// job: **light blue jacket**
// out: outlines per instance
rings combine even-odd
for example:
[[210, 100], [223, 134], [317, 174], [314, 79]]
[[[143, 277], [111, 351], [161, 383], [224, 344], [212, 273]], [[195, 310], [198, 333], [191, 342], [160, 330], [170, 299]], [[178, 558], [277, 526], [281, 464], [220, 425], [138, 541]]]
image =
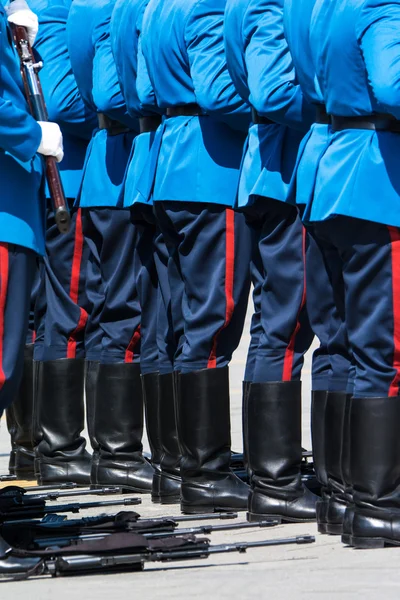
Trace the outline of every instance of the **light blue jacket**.
[[109, 118], [119, 121], [132, 131], [112, 136], [105, 130], [96, 130], [87, 150], [82, 184], [77, 199], [77, 205], [81, 207], [118, 207], [126, 169], [131, 150], [133, 140], [138, 130], [138, 122], [129, 115], [121, 90], [111, 46], [110, 31], [110, 21], [116, 0], [73, 0], [67, 23], [67, 39], [72, 67], [79, 90], [86, 105], [90, 110], [106, 114]]
[[144, 16], [142, 38], [142, 47], [148, 71], [158, 106], [162, 109], [187, 104], [197, 103], [207, 116], [181, 116], [165, 119], [157, 134], [152, 149], [148, 175], [138, 187], [144, 198], [149, 199], [153, 183], [153, 201], [168, 200], [190, 202], [206, 202], [230, 206], [235, 204], [241, 158], [250, 117], [249, 107], [236, 92], [227, 69], [223, 40], [223, 21], [226, 0], [150, 0]]
[[[338, 116], [365, 116], [374, 113], [388, 113], [400, 120], [400, 0], [317, 0], [311, 21], [310, 42], [318, 79], [329, 113]], [[306, 214], [307, 221], [321, 221], [337, 215], [343, 215], [399, 227], [400, 223], [400, 135], [386, 131], [348, 129], [333, 134], [328, 147], [320, 161], [313, 198]]]
[[257, 195], [268, 197], [284, 202], [288, 201], [288, 190], [294, 167], [300, 142], [314, 120], [315, 112], [304, 97], [297, 80], [289, 50], [283, 32], [283, 0], [227, 0], [224, 30], [226, 53], [229, 70], [236, 87], [242, 98], [251, 104], [260, 115], [271, 120], [273, 124], [254, 124], [250, 127], [242, 166], [237, 206], [242, 207], [252, 203]]
[[[148, 74], [141, 47], [141, 34], [144, 12], [150, 0], [117, 0], [111, 19], [111, 38], [112, 48], [120, 85], [127, 107], [128, 113], [134, 118], [149, 116], [160, 113]], [[147, 203], [147, 199], [137, 192], [137, 187], [144, 177], [148, 176], [147, 169], [151, 150], [155, 136], [155, 132], [145, 132], [136, 136], [134, 140], [126, 174], [125, 182], [121, 192], [120, 205], [128, 207], [135, 203]], [[151, 197], [148, 203], [152, 204]]]
[[29, 0], [30, 7], [39, 17], [39, 31], [34, 48], [37, 58], [43, 62], [43, 67], [40, 72], [40, 78], [50, 120], [58, 123], [62, 129], [64, 149], [64, 158], [59, 167], [65, 193], [68, 198], [75, 199], [81, 183], [83, 166], [88, 143], [97, 124], [96, 114], [85, 105], [77, 88], [70, 61], [67, 45], [66, 26], [68, 15], [72, 0]]
[[30, 115], [28, 106], [25, 100], [18, 57], [12, 41], [12, 36], [4, 9], [0, 2], [0, 173], [1, 183], [0, 206], [0, 242], [18, 244], [41, 254], [44, 254], [45, 220], [45, 198], [43, 192], [43, 161], [36, 153], [41, 141], [41, 128]]
[[[284, 28], [285, 38], [288, 44], [296, 74], [296, 78], [299, 83], [306, 101], [311, 105], [324, 105], [324, 99], [317, 81], [310, 44], [310, 24], [315, 3], [315, 0], [285, 0], [284, 7]], [[315, 123], [303, 139], [300, 146], [289, 193], [290, 200], [302, 206], [309, 204], [314, 191], [319, 162], [330, 141], [331, 129], [328, 125]]]

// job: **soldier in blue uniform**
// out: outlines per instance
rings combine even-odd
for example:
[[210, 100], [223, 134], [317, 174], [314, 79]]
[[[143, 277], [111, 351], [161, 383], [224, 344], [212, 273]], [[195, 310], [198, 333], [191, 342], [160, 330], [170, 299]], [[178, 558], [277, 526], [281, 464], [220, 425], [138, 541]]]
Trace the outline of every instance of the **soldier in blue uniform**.
[[[132, 1], [118, 0], [113, 11], [111, 22], [111, 37], [114, 56], [121, 86], [129, 114], [139, 119], [140, 133], [134, 141], [123, 190], [123, 205], [131, 208], [132, 218], [140, 233], [135, 252], [135, 275], [141, 308], [141, 351], [140, 360], [143, 389], [147, 419], [147, 432], [152, 455], [152, 464], [156, 468], [153, 478], [152, 498], [154, 502], [171, 503], [180, 501], [180, 478], [179, 474], [180, 452], [177, 435], [174, 400], [173, 373], [173, 356], [176, 345], [169, 334], [172, 329], [171, 306], [171, 296], [168, 277], [168, 254], [160, 232], [157, 228], [151, 199], [148, 203], [135, 190], [145, 169], [157, 129], [161, 123], [161, 111], [158, 107], [141, 50], [141, 33], [143, 16], [149, 0], [138, 0]], [[180, 333], [176, 332], [172, 337], [178, 337]]]
[[90, 263], [99, 271], [101, 279], [100, 292], [104, 298], [97, 310], [102, 337], [101, 342], [86, 349], [86, 360], [99, 362], [92, 382], [93, 392], [93, 421], [90, 428], [91, 441], [95, 452], [92, 468], [91, 480], [93, 484], [118, 484], [137, 492], [151, 492], [153, 468], [142, 455], [143, 401], [140, 374], [140, 347], [141, 311], [132, 267], [139, 233], [137, 228], [131, 223], [129, 210], [118, 207], [126, 169], [134, 138], [139, 130], [138, 120], [129, 115], [121, 90], [111, 46], [110, 23], [115, 1], [98, 0], [89, 4], [83, 0], [73, 0], [67, 24], [68, 44], [72, 66], [80, 92], [87, 106], [98, 113], [99, 129], [95, 132], [87, 151], [82, 184], [76, 202], [82, 210], [83, 232], [90, 248]]
[[400, 21], [400, 2], [381, 0], [317, 0], [311, 20], [310, 43], [318, 80], [328, 112], [332, 119], [332, 135], [319, 163], [313, 193], [306, 209], [305, 218], [312, 223], [315, 236], [336, 249], [336, 259], [332, 258], [331, 267], [340, 269], [344, 281], [343, 294], [347, 331], [355, 365], [354, 387], [350, 410], [350, 474], [354, 505], [346, 508], [345, 519], [351, 525], [343, 540], [361, 548], [382, 547], [386, 544], [399, 544], [399, 492], [398, 467], [400, 460], [397, 426], [400, 414], [399, 381], [399, 320], [398, 307], [400, 260], [400, 218], [398, 158], [400, 138], [399, 79], [399, 57], [398, 32]]
[[[72, 230], [66, 235], [59, 234], [52, 212], [47, 210], [46, 252], [35, 312], [35, 358], [36, 380], [34, 400], [27, 388], [25, 398], [26, 428], [32, 436], [32, 426], [28, 419], [32, 419], [32, 409], [30, 405], [33, 400], [36, 426], [33, 435], [36, 448], [36, 471], [40, 483], [71, 482], [90, 483], [90, 456], [85, 449], [86, 442], [81, 435], [84, 425], [84, 333], [88, 307], [84, 291], [87, 253], [83, 239], [80, 211], [72, 211]], [[79, 188], [86, 149], [97, 120], [95, 114], [86, 108], [78, 91], [70, 63], [66, 40], [66, 23], [71, 2], [67, 0], [31, 0], [29, 5], [39, 17], [39, 33], [34, 46], [36, 57], [44, 63], [40, 77], [50, 119], [58, 123], [63, 130], [65, 157], [60, 167], [63, 186], [71, 208]], [[19, 452], [17, 456], [16, 471], [21, 472]], [[26, 367], [33, 370], [30, 362]]]
[[252, 473], [248, 520], [259, 520], [268, 515], [291, 521], [314, 520], [316, 497], [301, 483], [301, 386], [300, 377], [304, 354], [313, 338], [306, 311], [305, 259], [307, 240], [297, 208], [288, 200], [288, 191], [300, 141], [314, 120], [315, 112], [304, 98], [296, 79], [290, 54], [283, 35], [283, 0], [251, 0], [247, 2], [228, 0], [225, 18], [225, 39], [228, 67], [237, 90], [243, 99], [252, 106], [252, 121], [243, 158], [237, 204], [237, 208], [243, 211], [254, 236], [253, 263], [261, 287], [259, 305], [261, 331], [257, 333], [257, 349], [250, 354], [254, 364], [247, 387], [244, 404], [249, 468]]
[[58, 125], [51, 123], [37, 123], [30, 115], [23, 88], [18, 57], [13, 43], [11, 30], [7, 21], [27, 27], [29, 38], [33, 44], [38, 29], [37, 18], [23, 0], [19, 0], [6, 9], [0, 4], [1, 59], [0, 92], [0, 162], [2, 177], [0, 244], [0, 413], [11, 404], [17, 392], [21, 376], [28, 324], [31, 291], [36, 269], [37, 254], [44, 255], [44, 198], [41, 192], [43, 169], [42, 161], [38, 153], [53, 156], [59, 161], [63, 158], [62, 137]]
[[183, 288], [184, 344], [175, 361], [179, 442], [182, 450], [181, 474], [182, 478], [181, 507], [184, 512], [201, 512], [222, 509], [243, 509], [247, 507], [248, 487], [230, 471], [230, 429], [228, 364], [242, 333], [249, 290], [250, 241], [243, 217], [233, 211], [243, 144], [249, 121], [249, 109], [236, 93], [227, 70], [223, 45], [223, 18], [226, 0], [174, 0], [168, 3], [151, 0], [145, 12], [142, 35], [142, 49], [158, 105], [166, 111], [166, 117], [156, 135], [150, 161], [149, 190], [143, 182], [138, 189], [149, 199], [152, 190], [155, 214]]
[[[319, 252], [321, 259], [318, 268], [307, 268], [307, 308], [313, 330], [328, 348], [331, 370], [327, 386], [313, 393], [311, 413], [311, 427], [313, 451], [313, 461], [317, 476], [323, 487], [322, 498], [317, 504], [317, 514], [318, 528], [321, 533], [341, 533], [345, 508], [346, 491], [349, 487], [349, 411], [352, 386], [352, 357], [348, 342], [343, 299], [343, 280], [340, 270], [330, 268], [336, 249], [313, 236], [313, 229], [309, 226], [309, 240], [313, 247], [313, 255]], [[312, 195], [320, 158], [330, 143], [331, 129], [322, 94], [316, 77], [309, 37], [310, 26], [315, 0], [286, 0], [284, 6], [284, 30], [295, 68], [297, 79], [308, 102], [315, 106], [317, 120], [303, 140], [299, 152], [295, 173], [293, 191], [302, 211]]]

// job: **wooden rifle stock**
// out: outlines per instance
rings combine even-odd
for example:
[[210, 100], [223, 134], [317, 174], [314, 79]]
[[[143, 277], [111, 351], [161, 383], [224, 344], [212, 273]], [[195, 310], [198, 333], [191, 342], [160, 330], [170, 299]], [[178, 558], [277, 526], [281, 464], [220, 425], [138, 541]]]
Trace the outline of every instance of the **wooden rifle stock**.
[[[20, 60], [20, 66], [26, 97], [32, 116], [38, 121], [48, 121], [48, 115], [38, 73], [43, 63], [37, 63], [29, 43], [26, 29], [22, 26], [12, 25], [14, 41]], [[70, 228], [70, 215], [68, 205], [65, 196], [57, 162], [54, 157], [44, 156], [45, 164], [45, 171], [46, 179], [51, 198], [55, 220], [59, 230], [62, 233], [67, 233]]]

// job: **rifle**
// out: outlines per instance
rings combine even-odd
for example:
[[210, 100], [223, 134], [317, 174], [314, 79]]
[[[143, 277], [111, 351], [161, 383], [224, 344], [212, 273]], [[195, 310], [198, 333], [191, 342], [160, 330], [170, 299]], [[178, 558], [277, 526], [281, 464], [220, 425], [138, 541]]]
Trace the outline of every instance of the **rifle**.
[[[38, 74], [43, 65], [43, 62], [36, 62], [34, 55], [29, 43], [26, 29], [18, 25], [11, 25], [16, 49], [20, 59], [20, 66], [26, 97], [32, 116], [38, 121], [48, 121], [48, 116], [45, 101]], [[62, 233], [67, 233], [70, 228], [70, 215], [57, 163], [54, 157], [44, 156], [45, 166], [46, 178], [52, 202], [55, 220], [59, 230]]]
[[14, 548], [0, 538], [0, 577], [10, 578], [16, 580], [26, 579], [32, 576], [47, 575], [58, 576], [114, 572], [129, 572], [142, 570], [146, 562], [165, 562], [204, 559], [215, 554], [236, 552], [245, 553], [247, 549], [290, 544], [306, 544], [315, 542], [315, 537], [307, 535], [250, 542], [240, 542], [228, 544], [212, 545], [207, 538], [198, 538], [194, 536], [170, 537], [163, 539], [148, 539], [141, 535], [133, 533], [114, 534], [105, 539], [88, 541], [78, 545], [74, 544], [64, 548], [52, 548], [30, 551]]

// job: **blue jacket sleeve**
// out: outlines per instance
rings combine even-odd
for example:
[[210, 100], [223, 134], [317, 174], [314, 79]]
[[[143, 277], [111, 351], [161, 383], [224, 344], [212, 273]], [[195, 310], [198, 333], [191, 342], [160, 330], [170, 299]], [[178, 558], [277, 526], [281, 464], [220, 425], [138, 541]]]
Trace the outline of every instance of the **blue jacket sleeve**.
[[223, 120], [236, 129], [247, 131], [250, 120], [250, 108], [237, 93], [228, 71], [224, 49], [223, 28], [225, 0], [201, 0], [195, 6], [188, 18], [185, 29], [185, 40], [190, 66], [190, 71], [198, 104], [208, 113], [218, 115], [219, 120]]
[[9, 101], [0, 98], [0, 148], [12, 155], [19, 160], [23, 162], [28, 162], [34, 157], [40, 144], [42, 135], [40, 126], [29, 113], [18, 108]]
[[97, 127], [97, 119], [95, 113], [87, 108], [78, 89], [71, 65], [67, 44], [67, 34], [66, 27], [68, 15], [68, 8], [59, 4], [52, 6], [50, 2], [46, 9], [39, 13], [39, 33], [35, 45], [35, 52], [45, 65], [40, 74], [41, 83], [45, 97], [50, 121], [55, 121], [67, 132], [75, 136], [85, 139], [90, 139], [94, 128]]
[[357, 23], [357, 34], [368, 74], [369, 83], [376, 101], [382, 106], [382, 112], [390, 113], [400, 120], [400, 1], [374, 0], [366, 3]]
[[315, 119], [315, 108], [308, 104], [304, 97], [301, 89], [296, 81], [294, 68], [288, 45], [284, 37], [283, 10], [283, 0], [263, 0], [258, 2], [256, 8], [250, 5], [245, 17], [244, 32], [247, 41], [246, 54], [246, 63], [248, 71], [248, 82], [250, 90], [250, 101], [258, 113], [278, 123], [300, 130], [307, 131]]
[[130, 117], [122, 94], [117, 71], [112, 51], [110, 31], [110, 26], [111, 14], [106, 18], [102, 19], [101, 24], [97, 26], [98, 31], [95, 31], [95, 54], [93, 64], [93, 98], [99, 112], [104, 113], [111, 118], [119, 121], [129, 127], [137, 127], [135, 121]]
[[143, 114], [152, 113], [161, 113], [163, 112], [158, 106], [154, 90], [150, 79], [142, 49], [141, 40], [139, 36], [138, 47], [138, 55], [137, 78], [137, 90]]

